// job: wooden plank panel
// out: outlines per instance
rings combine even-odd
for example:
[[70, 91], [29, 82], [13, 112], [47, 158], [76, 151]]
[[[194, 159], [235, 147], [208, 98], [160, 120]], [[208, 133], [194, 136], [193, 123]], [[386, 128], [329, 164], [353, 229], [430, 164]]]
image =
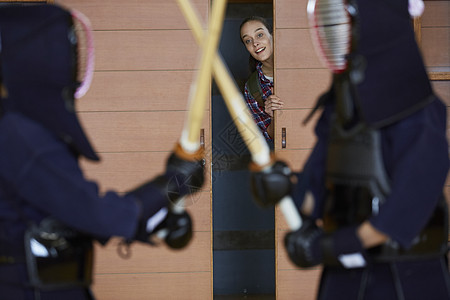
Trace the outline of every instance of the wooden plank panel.
[[276, 66], [278, 72], [279, 69], [294, 68], [323, 68], [323, 67], [317, 56], [313, 46], [309, 31], [308, 29], [276, 29], [275, 44]]
[[[184, 125], [185, 111], [176, 111], [160, 112], [156, 111], [154, 112], [101, 112], [79, 113], [80, 121], [87, 133], [96, 151], [101, 152], [147, 151], [171, 151], [176, 143], [180, 138], [182, 129]], [[202, 128], [205, 128], [205, 141], [210, 141], [209, 130], [209, 119], [206, 112]]]
[[191, 197], [191, 201], [186, 201], [186, 207], [189, 212], [193, 222], [194, 231], [198, 232], [202, 231], [210, 233], [212, 229], [211, 211], [211, 194], [208, 190], [208, 192], [200, 192]]
[[432, 85], [435, 92], [442, 100], [446, 105], [450, 105], [450, 81], [432, 81]]
[[[108, 71], [104, 72], [95, 72], [91, 87], [86, 96], [81, 99], [77, 102], [77, 111], [137, 111], [152, 110], [156, 111], [167, 110], [182, 110], [187, 109], [187, 105], [190, 87], [193, 80], [195, 72], [191, 71], [117, 71], [115, 72]], [[208, 100], [208, 110], [210, 104]]]
[[187, 300], [210, 299], [212, 294], [211, 272], [200, 272], [180, 273], [176, 272], [174, 273], [128, 274], [117, 274], [97, 275], [94, 282], [93, 291], [98, 300], [125, 300], [164, 299], [180, 299]]
[[[171, 152], [121, 152], [117, 153], [104, 153], [100, 154], [101, 162], [92, 162], [84, 159], [80, 161], [82, 167], [87, 178], [97, 181], [102, 191], [113, 189], [119, 192], [125, 192], [135, 187], [144, 183], [150, 179], [162, 173], [165, 168], [167, 159]], [[205, 183], [202, 190], [210, 190], [210, 176], [211, 172], [209, 166], [205, 170]], [[210, 158], [206, 157], [207, 165], [210, 166]]]
[[289, 258], [287, 253], [286, 248], [284, 245], [284, 238], [288, 231], [282, 231], [278, 230], [277, 233], [278, 238], [277, 239], [277, 269], [278, 271], [283, 270], [297, 270], [301, 271], [309, 269], [306, 269], [298, 268]]
[[[153, 160], [156, 154], [165, 154], [163, 153], [153, 152], [151, 153], [106, 153], [101, 156], [121, 156], [120, 160], [116, 159], [110, 159], [104, 166], [102, 162], [97, 168], [95, 163], [82, 159], [80, 162], [86, 177], [98, 183], [100, 192], [113, 191], [120, 193], [124, 193], [131, 190], [153, 178], [162, 172], [165, 159]], [[209, 231], [211, 224], [210, 216], [211, 210], [210, 190], [211, 188], [211, 171], [209, 167], [205, 171], [205, 183], [199, 192], [185, 197], [185, 206], [188, 208], [195, 223], [195, 230], [204, 231]], [[153, 168], [152, 162], [161, 164], [158, 170]], [[145, 159], [146, 155], [152, 156], [152, 160]], [[145, 166], [149, 166], [148, 170]]]
[[449, 199], [450, 201], [450, 186], [447, 185], [444, 190], [444, 193], [448, 203], [449, 201], [450, 203]]
[[125, 273], [132, 274], [157, 273], [186, 272], [210, 272], [211, 236], [210, 232], [194, 232], [193, 238], [189, 245], [185, 248], [177, 250], [170, 249], [164, 244], [157, 246], [148, 245], [141, 243], [133, 243], [130, 247], [131, 257], [127, 259], [123, 258], [118, 255], [117, 250], [119, 239], [112, 240], [107, 246], [101, 246], [97, 243], [94, 251], [96, 251], [94, 271], [96, 275], [109, 274], [121, 274]]
[[307, 109], [301, 110], [297, 109], [291, 110], [280, 110], [276, 118], [275, 139], [276, 144], [275, 147], [277, 149], [281, 148], [280, 144], [282, 139], [281, 132], [282, 128], [286, 128], [286, 149], [311, 149], [315, 143], [316, 139], [314, 133], [314, 128], [317, 119], [320, 113], [317, 113], [305, 127], [302, 123], [304, 119], [311, 110]]
[[426, 1], [425, 4], [425, 9], [421, 19], [422, 25], [424, 27], [449, 26], [450, 26], [450, 1]]
[[425, 62], [427, 67], [442, 67], [444, 71], [450, 71], [450, 28], [422, 28], [422, 50]]
[[319, 279], [321, 270], [278, 270], [277, 275], [277, 300], [290, 300], [295, 299], [308, 300], [312, 300], [316, 299], [317, 289], [318, 291]]
[[298, 267], [293, 263], [290, 260], [286, 251], [286, 249], [284, 245], [284, 241], [285, 235], [291, 230], [285, 229], [287, 230], [282, 230], [278, 229], [277, 232], [276, 239], [277, 255], [276, 260], [277, 258], [277, 270], [302, 270], [304, 269]]
[[324, 68], [325, 69], [278, 69], [276, 73], [276, 93], [284, 102], [284, 109], [313, 108], [317, 100], [320, 95], [328, 90], [331, 83], [332, 75], [330, 71]]
[[208, 192], [200, 192], [196, 194], [191, 196], [185, 200], [185, 204], [189, 212], [193, 222], [194, 231], [198, 232], [202, 231], [210, 233], [212, 226], [211, 221], [212, 223], [211, 216], [211, 194], [208, 190]]
[[179, 70], [194, 69], [197, 64], [198, 47], [194, 40], [193, 36], [189, 30], [157, 30], [155, 31], [98, 31], [94, 32], [94, 37], [96, 45], [96, 70]]
[[[136, 1], [108, 0], [107, 5], [101, 1], [71, 0], [55, 0], [55, 3], [79, 10], [85, 14], [90, 20], [94, 30], [126, 30], [133, 29], [137, 30], [148, 29], [187, 29], [189, 28], [178, 6], [176, 1], [156, 0], [149, 1], [141, 0]], [[208, 2], [203, 0], [193, 0], [191, 2], [198, 11], [203, 20], [206, 20], [208, 9]]]
[[313, 148], [309, 149], [298, 149], [294, 150], [290, 149], [278, 149], [276, 153], [277, 160], [278, 159], [285, 161], [288, 165], [289, 165], [293, 172], [299, 172], [303, 168], [304, 164], [309, 156], [312, 149]]
[[308, 28], [307, 15], [307, 11], [306, 9], [308, 0], [287, 0], [285, 1], [275, 1], [275, 11], [276, 25], [277, 29], [286, 28]]

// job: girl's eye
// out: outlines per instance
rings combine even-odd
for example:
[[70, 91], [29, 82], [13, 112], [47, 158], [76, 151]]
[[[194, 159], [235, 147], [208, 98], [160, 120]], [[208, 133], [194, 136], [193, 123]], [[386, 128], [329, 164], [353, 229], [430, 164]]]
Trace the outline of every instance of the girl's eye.
[[257, 35], [259, 39], [260, 38], [263, 37], [264, 34], [262, 33], [260, 33]]
[[249, 44], [251, 41], [252, 40], [248, 39], [244, 41], [246, 43], [244, 44]]

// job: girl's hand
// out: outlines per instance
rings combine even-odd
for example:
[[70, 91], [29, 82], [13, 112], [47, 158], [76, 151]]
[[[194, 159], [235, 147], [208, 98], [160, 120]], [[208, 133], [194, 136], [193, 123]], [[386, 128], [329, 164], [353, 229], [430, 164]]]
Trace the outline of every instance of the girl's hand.
[[266, 113], [273, 117], [273, 111], [280, 109], [282, 109], [284, 105], [284, 102], [277, 96], [273, 94], [273, 88], [270, 90], [272, 91], [272, 95], [271, 95], [266, 99], [265, 103], [265, 107], [264, 109]]

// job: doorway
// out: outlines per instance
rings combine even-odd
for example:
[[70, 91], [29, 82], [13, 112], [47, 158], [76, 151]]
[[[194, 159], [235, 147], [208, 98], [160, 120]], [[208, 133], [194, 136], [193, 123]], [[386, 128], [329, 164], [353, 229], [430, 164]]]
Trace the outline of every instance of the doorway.
[[[213, 84], [211, 109], [212, 117], [212, 193], [213, 235], [213, 287], [214, 299], [250, 299], [254, 296], [258, 299], [275, 299], [275, 218], [274, 209], [262, 209], [253, 202], [250, 190], [250, 174], [248, 167], [251, 157], [245, 143], [240, 136], [227, 110], [222, 97], [215, 84]], [[240, 24], [244, 18], [254, 15], [262, 16], [272, 22], [273, 6], [272, 2], [239, 1], [228, 3], [219, 50], [241, 91], [250, 73], [248, 63], [249, 54], [241, 42], [239, 36], [239, 30]]]

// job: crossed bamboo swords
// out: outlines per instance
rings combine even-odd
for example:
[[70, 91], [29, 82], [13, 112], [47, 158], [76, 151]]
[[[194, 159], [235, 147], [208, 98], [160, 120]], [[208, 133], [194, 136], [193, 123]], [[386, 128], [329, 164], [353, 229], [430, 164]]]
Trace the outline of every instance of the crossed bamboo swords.
[[[212, 73], [221, 92], [234, 123], [250, 151], [253, 163], [261, 171], [270, 170], [274, 162], [273, 156], [271, 157], [269, 148], [263, 136], [252, 119], [241, 93], [218, 52], [219, 41], [221, 34], [227, 0], [217, 0], [213, 1], [211, 14], [208, 26], [210, 32], [204, 35], [198, 14], [194, 9], [189, 0], [176, 0], [197, 42], [202, 49], [202, 53], [199, 70], [190, 91], [189, 108], [178, 147], [177, 153], [187, 159], [197, 160], [203, 158], [203, 153], [200, 146], [200, 131], [209, 90], [209, 85]], [[291, 230], [295, 231], [301, 227], [302, 221], [298, 211], [290, 196], [285, 196], [278, 204]]]

